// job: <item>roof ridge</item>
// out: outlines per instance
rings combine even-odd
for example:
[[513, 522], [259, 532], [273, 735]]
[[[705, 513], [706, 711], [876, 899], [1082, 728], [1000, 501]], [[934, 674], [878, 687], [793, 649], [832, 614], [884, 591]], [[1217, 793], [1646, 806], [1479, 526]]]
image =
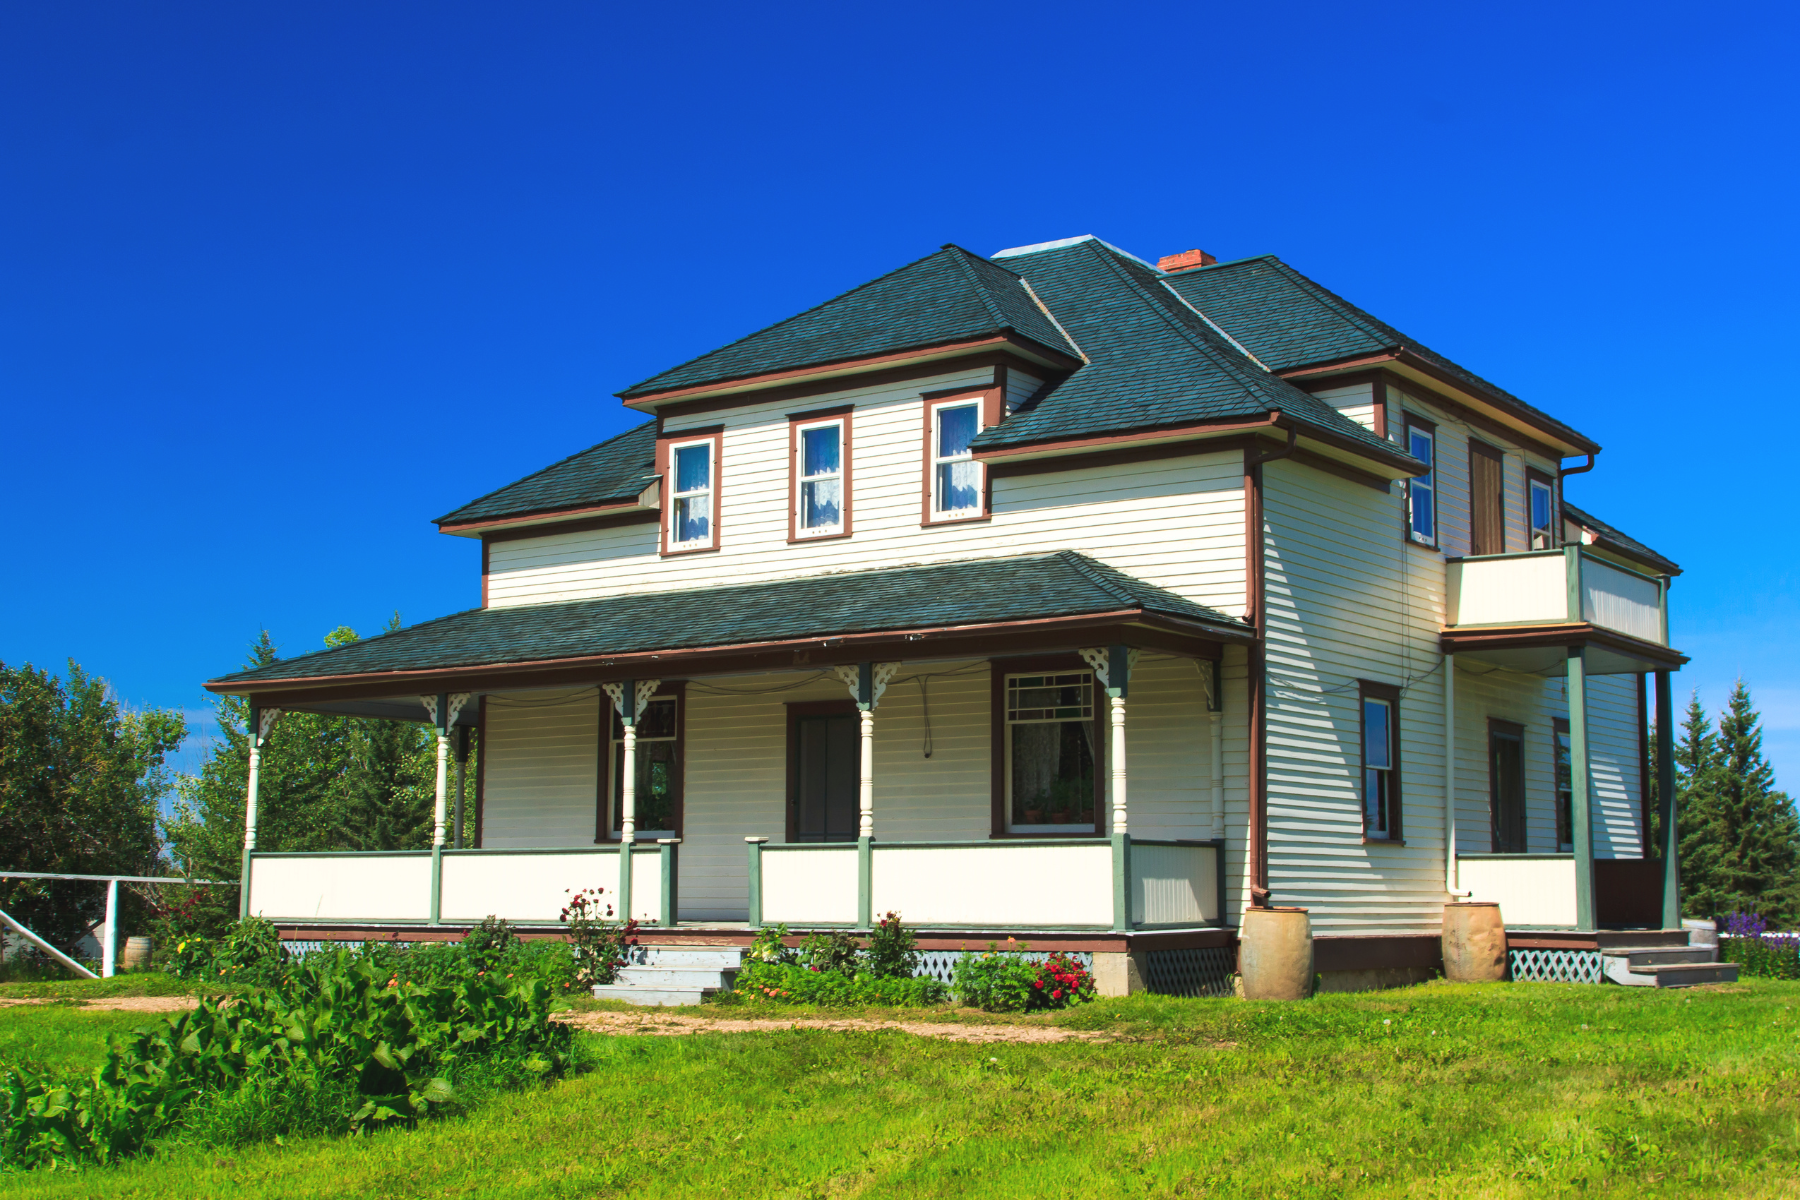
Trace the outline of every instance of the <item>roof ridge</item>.
[[598, 443], [573, 453], [538, 470], [463, 503], [443, 516], [433, 519], [433, 523], [442, 523], [455, 513], [496, 496], [505, 491], [539, 477], [584, 455], [618, 441], [655, 423], [655, 418], [650, 418]]
[[974, 257], [970, 252], [950, 242], [941, 247], [941, 251], [959, 251], [961, 256], [954, 259], [968, 281], [978, 300], [999, 328], [1016, 332], [1011, 322], [1002, 315], [991, 297], [985, 284], [976, 274], [968, 259]]
[[1238, 364], [1227, 356], [1221, 354], [1182, 323], [1175, 320], [1163, 306], [1155, 302], [1149, 291], [1114, 259], [1094, 248], [1093, 253], [1100, 257], [1110, 270], [1138, 295], [1141, 301], [1167, 325], [1192, 346], [1216, 364], [1226, 366], [1227, 374], [1237, 382], [1246, 396], [1265, 405], [1275, 405], [1274, 400], [1237, 371]]
[[1057, 551], [1055, 557], [1059, 558], [1103, 591], [1114, 598], [1141, 608], [1146, 606], [1141, 598], [1121, 587], [1114, 581], [1107, 578], [1095, 569], [1104, 566], [1081, 552], [1073, 550]]
[[818, 311], [856, 292], [869, 287], [944, 253], [944, 248], [940, 249], [834, 295], [806, 309], [748, 333], [739, 338], [720, 346], [715, 347], [656, 373], [613, 394], [623, 399], [626, 393], [634, 391], [656, 379], [686, 367]]

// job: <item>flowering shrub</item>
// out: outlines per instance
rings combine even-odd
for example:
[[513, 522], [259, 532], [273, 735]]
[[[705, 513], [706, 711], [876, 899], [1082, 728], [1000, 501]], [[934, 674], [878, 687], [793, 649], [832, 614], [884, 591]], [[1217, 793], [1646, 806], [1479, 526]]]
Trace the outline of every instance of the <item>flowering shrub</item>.
[[856, 938], [841, 930], [814, 931], [804, 938], [797, 952], [797, 960], [803, 966], [814, 971], [840, 973], [851, 975], [858, 974], [860, 947]]
[[1800, 935], [1768, 932], [1766, 920], [1758, 914], [1737, 912], [1729, 914], [1721, 943], [1721, 960], [1739, 964], [1742, 974], [1777, 979], [1800, 979]]
[[747, 960], [760, 963], [779, 964], [789, 964], [796, 961], [796, 952], [785, 944], [790, 932], [786, 923], [775, 926], [765, 926], [758, 931], [746, 956]]
[[250, 917], [233, 923], [221, 938], [210, 940], [195, 934], [179, 940], [169, 964], [169, 972], [177, 977], [219, 984], [248, 984], [258, 986], [275, 986], [286, 976], [290, 958], [273, 923], [263, 918]]
[[1072, 956], [1058, 951], [1042, 956], [1029, 955], [1029, 946], [1009, 938], [1005, 952], [992, 942], [985, 953], [964, 952], [956, 963], [953, 986], [961, 1002], [989, 1011], [1006, 1012], [1061, 1008], [1093, 999], [1096, 992], [1091, 972]]
[[929, 977], [898, 977], [815, 969], [797, 964], [775, 964], [749, 960], [739, 974], [733, 988], [741, 1001], [753, 1004], [770, 1003], [919, 1007], [942, 1003], [947, 997], [947, 989]]
[[601, 900], [604, 888], [574, 890], [571, 901], [561, 910], [560, 917], [567, 927], [575, 966], [576, 982], [585, 987], [612, 984], [629, 957], [629, 948], [638, 944], [636, 920], [613, 922], [613, 907]]
[[863, 958], [863, 967], [870, 973], [878, 977], [910, 978], [916, 973], [920, 960], [914, 935], [904, 927], [897, 911], [888, 911], [877, 923], [869, 939]]

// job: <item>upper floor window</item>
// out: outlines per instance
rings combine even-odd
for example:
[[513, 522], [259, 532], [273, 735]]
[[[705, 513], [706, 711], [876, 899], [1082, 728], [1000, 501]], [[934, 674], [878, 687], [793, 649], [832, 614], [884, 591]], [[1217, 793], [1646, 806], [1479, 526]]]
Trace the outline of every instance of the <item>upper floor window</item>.
[[1555, 549], [1556, 541], [1554, 535], [1554, 514], [1555, 510], [1553, 484], [1548, 476], [1533, 470], [1528, 472], [1528, 483], [1530, 495], [1530, 550]]
[[665, 553], [676, 553], [717, 548], [719, 532], [719, 433], [711, 429], [704, 431], [685, 431], [670, 438], [659, 449], [661, 470], [668, 492], [665, 504]]
[[804, 414], [790, 418], [791, 472], [791, 516], [790, 541], [844, 535], [850, 533], [850, 412], [844, 411], [837, 414]]
[[1412, 456], [1427, 464], [1430, 469], [1423, 475], [1408, 480], [1409, 538], [1426, 545], [1436, 545], [1437, 539], [1435, 468], [1435, 427], [1409, 415], [1406, 427], [1407, 447]]
[[1362, 812], [1364, 838], [1394, 841], [1400, 837], [1398, 737], [1397, 713], [1399, 690], [1391, 685], [1362, 681], [1359, 687], [1361, 706]]
[[982, 427], [980, 397], [930, 405], [929, 451], [930, 491], [929, 520], [941, 520], [973, 517], [983, 515], [983, 466], [972, 458], [971, 442]]

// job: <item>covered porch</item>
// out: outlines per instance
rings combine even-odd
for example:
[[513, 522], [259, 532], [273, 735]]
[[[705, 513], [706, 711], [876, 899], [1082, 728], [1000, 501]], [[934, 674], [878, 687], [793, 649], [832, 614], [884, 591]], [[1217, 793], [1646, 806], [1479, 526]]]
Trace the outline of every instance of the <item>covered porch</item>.
[[[422, 934], [499, 915], [520, 926], [553, 927], [573, 891], [597, 887], [654, 931], [744, 933], [764, 925], [864, 929], [890, 909], [915, 928], [957, 936], [1161, 934], [1221, 929], [1227, 919], [1225, 655], [1252, 636], [1241, 622], [1069, 552], [571, 603], [484, 609], [212, 683], [251, 698], [260, 744], [280, 711], [321, 711], [430, 722], [438, 728], [439, 770], [432, 848], [405, 853], [285, 854], [255, 845], [256, 747], [247, 792], [243, 909], [295, 930]], [[472, 742], [480, 747], [472, 780], [458, 767]]]
[[[1671, 675], [1688, 661], [1668, 643], [1667, 575], [1652, 575], [1575, 544], [1556, 549], [1458, 559], [1447, 562], [1448, 622], [1439, 643], [1446, 657], [1445, 728], [1456, 729], [1456, 661], [1475, 663], [1523, 676], [1563, 679], [1569, 712], [1557, 739], [1566, 760], [1557, 764], [1557, 842], [1554, 851], [1530, 851], [1522, 844], [1505, 846], [1501, 801], [1514, 769], [1508, 759], [1509, 736], [1503, 728], [1490, 733], [1490, 785], [1495, 797], [1495, 849], [1489, 853], [1457, 852], [1454, 826], [1447, 824], [1448, 870], [1455, 892], [1471, 900], [1498, 902], [1509, 928], [1529, 931], [1680, 930], [1679, 869], [1672, 798], [1674, 793], [1671, 739], [1656, 740], [1654, 761], [1644, 761], [1642, 789], [1655, 792], [1662, 841], [1651, 846], [1648, 804], [1637, 857], [1597, 856], [1592, 697], [1597, 679], [1618, 676], [1653, 677], [1655, 727], [1673, 729]], [[1639, 744], [1648, 748], [1649, 707], [1640, 689]]]

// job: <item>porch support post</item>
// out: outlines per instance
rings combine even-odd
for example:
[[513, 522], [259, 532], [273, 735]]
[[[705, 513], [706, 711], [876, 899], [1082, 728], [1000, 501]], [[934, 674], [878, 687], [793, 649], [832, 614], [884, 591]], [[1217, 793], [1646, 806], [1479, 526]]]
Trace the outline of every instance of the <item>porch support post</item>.
[[1672, 682], [1668, 671], [1658, 671], [1656, 675], [1655, 717], [1657, 730], [1656, 760], [1655, 765], [1658, 795], [1658, 811], [1662, 825], [1663, 861], [1662, 927], [1669, 929], [1681, 927], [1681, 910], [1679, 888], [1679, 843], [1673, 751], [1673, 725]]
[[1082, 658], [1092, 667], [1108, 698], [1110, 733], [1110, 816], [1109, 831], [1112, 850], [1113, 892], [1113, 931], [1123, 932], [1131, 927], [1130, 898], [1130, 849], [1127, 812], [1128, 778], [1126, 751], [1125, 710], [1130, 673], [1138, 652], [1123, 645], [1114, 645], [1104, 649], [1081, 649]]
[[432, 926], [440, 923], [441, 909], [442, 857], [447, 835], [448, 779], [451, 750], [451, 731], [463, 706], [470, 697], [467, 693], [420, 696], [436, 730], [436, 761], [429, 922]]
[[762, 876], [761, 859], [763, 845], [768, 841], [768, 837], [745, 837], [748, 859], [748, 902], [747, 925], [751, 931], [759, 930], [763, 927]]
[[618, 883], [620, 895], [620, 920], [631, 920], [632, 900], [632, 852], [636, 839], [635, 803], [636, 797], [636, 738], [635, 725], [646, 701], [660, 686], [661, 680], [631, 680], [623, 683], [603, 683], [602, 688], [612, 701], [620, 718], [622, 728], [620, 810], [620, 837]]
[[108, 879], [107, 886], [105, 912], [101, 938], [102, 944], [102, 977], [107, 979], [115, 975], [116, 967], [118, 879]]
[[1445, 653], [1443, 657], [1444, 681], [1444, 771], [1445, 785], [1443, 827], [1445, 851], [1445, 891], [1455, 898], [1468, 895], [1460, 889], [1457, 860], [1456, 803], [1456, 766], [1455, 655]]
[[240, 920], [250, 916], [250, 897], [252, 858], [256, 846], [261, 758], [261, 748], [281, 710], [277, 708], [260, 708], [253, 706], [249, 710], [248, 733], [248, 769], [244, 844], [242, 858], [240, 893]]
[[888, 683], [899, 667], [899, 663], [877, 663], [865, 661], [853, 666], [840, 666], [835, 669], [839, 677], [849, 688], [859, 713], [860, 737], [858, 851], [858, 928], [872, 928], [873, 764], [874, 712]]
[[464, 824], [466, 769], [470, 748], [470, 730], [466, 727], [459, 727], [456, 732], [454, 749], [456, 766], [452, 845], [456, 850], [464, 847]]
[[666, 928], [672, 928], [677, 924], [678, 902], [678, 864], [677, 851], [682, 839], [678, 838], [658, 839], [660, 888], [659, 925]]
[[1594, 881], [1586, 686], [1585, 646], [1573, 646], [1568, 649], [1566, 666], [1571, 744], [1571, 817], [1576, 884], [1576, 924], [1580, 930], [1597, 930], [1597, 913]]

